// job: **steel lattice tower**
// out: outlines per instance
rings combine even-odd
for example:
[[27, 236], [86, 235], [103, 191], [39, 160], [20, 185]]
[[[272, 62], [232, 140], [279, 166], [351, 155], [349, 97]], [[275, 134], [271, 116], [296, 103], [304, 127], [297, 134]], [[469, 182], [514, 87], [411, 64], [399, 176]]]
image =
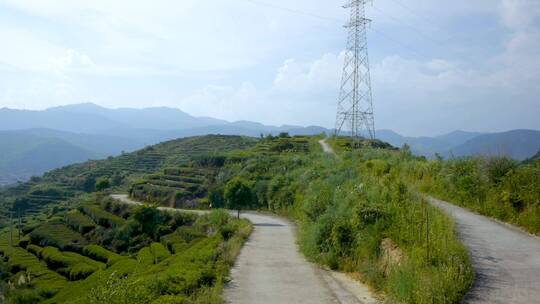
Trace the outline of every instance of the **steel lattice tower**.
[[349, 132], [354, 141], [365, 137], [371, 139], [375, 139], [374, 117], [373, 112], [372, 95], [367, 40], [367, 25], [372, 21], [365, 18], [365, 8], [366, 0], [349, 0], [344, 7], [351, 10], [349, 23], [344, 26], [348, 29], [348, 39], [345, 57], [337, 112], [336, 125], [336, 136], [343, 132]]

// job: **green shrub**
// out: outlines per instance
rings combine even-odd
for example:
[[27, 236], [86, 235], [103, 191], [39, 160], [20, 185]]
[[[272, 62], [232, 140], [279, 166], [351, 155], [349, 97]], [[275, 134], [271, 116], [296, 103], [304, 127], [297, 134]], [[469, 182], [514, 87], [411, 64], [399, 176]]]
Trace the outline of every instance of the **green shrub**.
[[19, 247], [14, 247], [11, 249], [4, 247], [1, 248], [4, 256], [8, 259], [7, 265], [10, 273], [16, 273], [23, 271], [29, 274], [32, 278], [31, 284], [33, 285], [35, 291], [42, 297], [50, 297], [67, 285], [66, 279], [57, 273], [48, 269], [44, 263], [40, 262], [36, 256]]
[[88, 257], [94, 260], [99, 261], [105, 263], [109, 266], [110, 266], [116, 262], [123, 258], [122, 256], [97, 245], [88, 245], [83, 248], [83, 253]]
[[31, 253], [37, 257], [39, 257], [41, 252], [43, 248], [39, 246], [35, 245], [28, 245], [26, 249], [27, 251]]
[[96, 223], [101, 226], [109, 228], [113, 228], [118, 227], [124, 224], [125, 220], [122, 218], [103, 210], [100, 206], [96, 205], [84, 205], [81, 209], [82, 213], [89, 217]]
[[151, 265], [159, 263], [171, 255], [169, 252], [161, 243], [152, 243], [149, 247], [145, 247], [141, 249], [137, 255], [137, 258], [140, 263], [144, 265]]
[[60, 223], [46, 223], [41, 225], [37, 228], [32, 231], [29, 235], [32, 244], [36, 244], [44, 247], [47, 246], [52, 246], [57, 247], [61, 249], [77, 249], [81, 246], [85, 244], [85, 240], [80, 234], [75, 232], [64, 225]]
[[97, 270], [95, 267], [84, 263], [79, 263], [70, 268], [69, 272], [69, 276], [70, 280], [75, 281], [87, 278], [89, 276]]
[[78, 280], [86, 277], [96, 271], [104, 268], [103, 263], [95, 261], [87, 257], [71, 252], [62, 252], [54, 247], [45, 247], [41, 252], [41, 256], [48, 266], [65, 274], [72, 280]]
[[96, 228], [96, 225], [90, 218], [83, 214], [78, 210], [72, 210], [66, 214], [64, 220], [66, 224], [76, 231], [82, 234], [85, 234]]

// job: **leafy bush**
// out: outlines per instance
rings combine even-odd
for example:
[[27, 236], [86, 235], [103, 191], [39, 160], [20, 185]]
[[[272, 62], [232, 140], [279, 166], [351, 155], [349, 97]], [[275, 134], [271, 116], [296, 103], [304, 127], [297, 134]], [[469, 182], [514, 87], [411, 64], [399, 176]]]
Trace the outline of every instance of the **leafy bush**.
[[138, 252], [137, 258], [140, 263], [144, 265], [151, 265], [159, 263], [171, 255], [169, 252], [161, 243], [152, 243], [149, 247], [145, 247]]
[[35, 245], [28, 245], [26, 249], [29, 252], [33, 254], [38, 257], [39, 257], [41, 252], [43, 248], [39, 246]]
[[41, 252], [41, 256], [48, 266], [64, 274], [70, 278], [70, 280], [79, 280], [85, 278], [89, 275], [98, 270], [104, 268], [103, 263], [97, 262], [84, 256], [71, 252], [62, 252], [54, 247], [45, 247]]
[[83, 248], [83, 253], [88, 257], [94, 260], [99, 261], [105, 263], [109, 266], [113, 265], [116, 262], [123, 258], [122, 256], [97, 245], [88, 245]]
[[60, 223], [46, 223], [39, 226], [39, 228], [35, 229], [29, 234], [32, 244], [36, 244], [43, 247], [48, 246], [52, 246], [57, 247], [61, 249], [71, 249], [78, 250], [81, 246], [85, 244], [84, 238], [79, 234], [70, 229], [64, 225]]
[[86, 234], [92, 230], [96, 227], [95, 223], [88, 217], [80, 212], [79, 210], [72, 210], [66, 214], [64, 219], [65, 223], [73, 229], [77, 231], [82, 234]]
[[113, 227], [118, 227], [124, 224], [125, 220], [120, 217], [103, 210], [97, 205], [91, 205], [87, 204], [82, 207], [80, 211], [84, 214], [92, 219], [96, 224], [109, 228]]

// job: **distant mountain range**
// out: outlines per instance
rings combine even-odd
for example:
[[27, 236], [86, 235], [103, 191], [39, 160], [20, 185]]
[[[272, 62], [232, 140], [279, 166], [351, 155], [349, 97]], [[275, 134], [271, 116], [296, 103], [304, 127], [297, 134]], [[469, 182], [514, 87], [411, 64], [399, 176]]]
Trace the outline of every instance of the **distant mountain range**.
[[310, 135], [319, 134], [328, 130], [322, 127], [282, 126], [270, 126], [248, 121], [229, 122], [213, 118], [192, 116], [178, 109], [164, 107], [140, 109], [123, 108], [119, 109], [109, 109], [88, 103], [51, 108], [41, 111], [17, 110], [5, 108], [0, 109], [0, 185], [10, 184], [20, 180], [25, 180], [34, 175], [40, 175], [49, 170], [73, 163], [110, 156], [119, 155], [122, 151], [129, 152], [164, 141], [184, 137], [211, 134], [257, 136], [285, 132], [294, 135]]
[[445, 135], [433, 137], [406, 137], [389, 130], [382, 130], [377, 132], [378, 138], [400, 148], [406, 143], [410, 146], [413, 153], [431, 158], [435, 157], [436, 153], [445, 158], [480, 155], [485, 156], [507, 156], [521, 161], [529, 158], [540, 151], [540, 131], [530, 130], [514, 130], [506, 132], [485, 134], [475, 132], [455, 131]]
[[[293, 135], [312, 135], [324, 133], [331, 134], [332, 130], [316, 126], [271, 126], [249, 121], [232, 122], [206, 117], [194, 117], [178, 109], [161, 107], [141, 109], [122, 108], [118, 109], [109, 109], [88, 103], [51, 108], [41, 111], [0, 109], [0, 185], [10, 184], [20, 180], [25, 180], [34, 175], [39, 175], [49, 170], [73, 163], [116, 155], [168, 140], [184, 137], [211, 134], [257, 136], [285, 132]], [[518, 130], [502, 133], [485, 134], [473, 132], [457, 131], [437, 137], [406, 137], [389, 130], [378, 130], [377, 137], [399, 148], [407, 143], [414, 153], [431, 158], [438, 154], [444, 157], [476, 155], [505, 155], [521, 160], [529, 158], [540, 150], [540, 131]]]

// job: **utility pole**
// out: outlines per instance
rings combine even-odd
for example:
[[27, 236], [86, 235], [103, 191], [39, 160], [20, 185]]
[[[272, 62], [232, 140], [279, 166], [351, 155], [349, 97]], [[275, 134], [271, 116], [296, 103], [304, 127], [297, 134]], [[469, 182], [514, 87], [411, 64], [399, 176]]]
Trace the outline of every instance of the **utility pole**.
[[372, 102], [372, 96], [370, 72], [367, 39], [367, 26], [371, 21], [365, 17], [365, 5], [368, 0], [349, 0], [343, 7], [350, 10], [350, 22], [344, 26], [348, 31], [348, 40], [346, 50], [337, 112], [335, 134], [336, 136], [343, 132], [350, 133], [351, 137], [356, 144], [362, 138], [375, 139], [374, 116]]
[[19, 242], [21, 240], [22, 230], [22, 213], [21, 209], [18, 209], [18, 238]]
[[13, 248], [13, 211], [10, 211], [10, 241], [9, 239], [10, 248]]

